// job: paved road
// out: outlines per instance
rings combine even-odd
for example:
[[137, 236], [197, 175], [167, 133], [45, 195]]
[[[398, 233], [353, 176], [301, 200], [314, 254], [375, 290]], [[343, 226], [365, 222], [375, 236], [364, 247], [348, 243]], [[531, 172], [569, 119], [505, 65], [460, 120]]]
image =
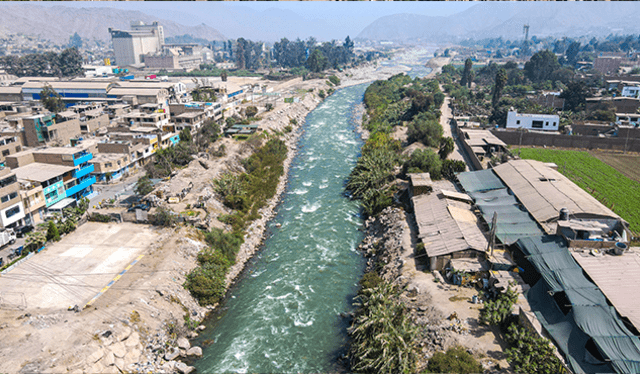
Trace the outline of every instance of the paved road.
[[123, 180], [109, 184], [94, 184], [94, 190], [99, 194], [90, 199], [90, 208], [105, 199], [106, 200], [114, 198], [123, 194], [124, 193], [128, 194], [132, 193], [139, 178], [144, 175], [144, 171], [141, 170]]

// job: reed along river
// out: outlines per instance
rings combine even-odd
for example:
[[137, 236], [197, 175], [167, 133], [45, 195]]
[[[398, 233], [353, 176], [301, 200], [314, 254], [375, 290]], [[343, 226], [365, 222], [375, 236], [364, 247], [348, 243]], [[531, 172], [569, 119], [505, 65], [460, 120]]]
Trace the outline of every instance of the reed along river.
[[213, 343], [203, 348], [203, 357], [194, 364], [201, 373], [244, 372], [307, 372], [326, 372], [339, 370], [338, 356], [345, 352], [347, 341], [347, 323], [339, 314], [352, 309], [351, 304], [364, 268], [364, 259], [356, 249], [361, 240], [359, 210], [358, 202], [350, 200], [344, 196], [344, 184], [357, 159], [362, 143], [358, 134], [354, 132], [353, 114], [355, 105], [361, 103], [367, 84], [340, 89], [329, 97], [307, 116], [304, 133], [299, 140], [300, 149], [291, 166], [289, 183], [276, 217], [270, 223], [271, 234], [265, 242], [264, 247], [247, 266], [221, 307], [221, 311], [207, 322], [208, 327], [200, 336], [196, 345], [211, 339]]

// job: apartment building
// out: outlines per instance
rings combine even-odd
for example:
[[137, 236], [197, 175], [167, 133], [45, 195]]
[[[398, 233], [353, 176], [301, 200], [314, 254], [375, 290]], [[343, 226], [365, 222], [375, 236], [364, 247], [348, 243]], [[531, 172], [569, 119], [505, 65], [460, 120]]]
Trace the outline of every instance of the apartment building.
[[3, 228], [18, 226], [22, 224], [25, 217], [25, 213], [20, 194], [20, 187], [18, 183], [16, 174], [6, 167], [0, 167], [0, 223]]

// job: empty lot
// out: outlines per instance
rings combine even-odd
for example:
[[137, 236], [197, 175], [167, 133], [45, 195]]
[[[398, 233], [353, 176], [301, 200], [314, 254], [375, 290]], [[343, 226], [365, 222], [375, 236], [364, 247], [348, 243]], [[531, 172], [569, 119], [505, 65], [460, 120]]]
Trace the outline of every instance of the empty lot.
[[[59, 242], [48, 245], [46, 249], [25, 262], [6, 275], [0, 276], [0, 303], [3, 308], [31, 309], [35, 308], [50, 309], [65, 309], [70, 306], [77, 305], [81, 307], [91, 299], [140, 255], [144, 254], [146, 249], [157, 236], [153, 228], [130, 223], [110, 224], [88, 222]], [[135, 271], [134, 265], [130, 271]], [[119, 292], [115, 289], [110, 292]], [[112, 287], [117, 288], [117, 283]]]

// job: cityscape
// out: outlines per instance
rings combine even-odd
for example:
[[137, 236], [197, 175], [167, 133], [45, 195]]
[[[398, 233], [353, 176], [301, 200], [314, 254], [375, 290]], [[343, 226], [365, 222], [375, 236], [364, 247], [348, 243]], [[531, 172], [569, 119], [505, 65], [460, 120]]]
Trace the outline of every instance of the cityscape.
[[634, 297], [640, 283], [640, 54], [640, 6], [633, 2], [56, 2], [2, 2], [0, 11], [0, 258], [0, 373], [220, 373], [224, 372], [341, 373], [640, 373], [640, 301]]

